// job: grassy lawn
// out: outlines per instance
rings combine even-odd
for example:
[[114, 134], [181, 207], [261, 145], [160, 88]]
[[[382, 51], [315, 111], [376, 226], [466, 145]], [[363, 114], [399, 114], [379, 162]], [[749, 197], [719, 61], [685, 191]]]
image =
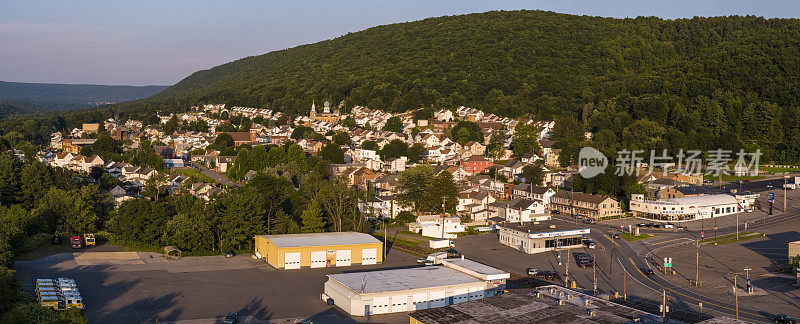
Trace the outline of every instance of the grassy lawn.
[[193, 177], [200, 180], [201, 181], [209, 183], [216, 183], [216, 181], [210, 177], [195, 169], [180, 169], [176, 170], [173, 170], [177, 173], [189, 177]]
[[[739, 232], [739, 236], [738, 240], [735, 233], [721, 236], [716, 237], [716, 244], [723, 244], [736, 242], [746, 240], [764, 236], [762, 234], [753, 232]], [[713, 237], [705, 239], [700, 242], [704, 243], [714, 243], [715, 239]]]
[[788, 172], [792, 173], [796, 172], [800, 172], [800, 166], [799, 166], [794, 168], [780, 167], [759, 167], [760, 172], [761, 170], [766, 171], [772, 173], [779, 173]]
[[[419, 256], [423, 256], [430, 252], [430, 250], [421, 248], [419, 244], [423, 242], [412, 240], [407, 239], [400, 237], [395, 237], [389, 234], [389, 243], [398, 248], [405, 251]], [[377, 231], [371, 234], [382, 241], [384, 241], [384, 237], [382, 232], [377, 232]]]
[[622, 232], [621, 237], [629, 241], [636, 241], [650, 238], [659, 236], [656, 234], [644, 234], [636, 235], [629, 233], [623, 233]]
[[[757, 180], [763, 178], [763, 176], [744, 176], [724, 175], [724, 173], [721, 177], [722, 181], [727, 181], [729, 182], [741, 180]], [[720, 177], [712, 174], [710, 175], [705, 175], [702, 177], [706, 180], [711, 180], [716, 181], [720, 179]]]

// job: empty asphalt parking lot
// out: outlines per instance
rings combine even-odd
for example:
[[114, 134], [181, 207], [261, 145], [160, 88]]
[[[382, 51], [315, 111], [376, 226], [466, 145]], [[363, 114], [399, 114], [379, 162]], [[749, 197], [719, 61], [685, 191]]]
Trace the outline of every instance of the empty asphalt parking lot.
[[320, 269], [276, 270], [262, 261], [253, 260], [248, 254], [232, 258], [216, 257], [192, 257], [169, 261], [157, 254], [146, 253], [110, 254], [60, 254], [33, 261], [21, 261], [16, 263], [18, 277], [26, 291], [33, 292], [33, 283], [36, 278], [68, 277], [75, 279], [86, 306], [85, 314], [91, 323], [123, 323], [164, 322], [217, 323], [230, 311], [237, 311], [244, 323], [292, 323], [296, 320], [310, 319], [320, 323], [408, 323], [407, 314], [393, 314], [361, 318], [351, 318], [334, 307], [325, 305], [320, 299], [326, 274], [409, 266], [414, 265], [417, 257], [394, 250], [387, 258], [387, 262], [381, 265]]

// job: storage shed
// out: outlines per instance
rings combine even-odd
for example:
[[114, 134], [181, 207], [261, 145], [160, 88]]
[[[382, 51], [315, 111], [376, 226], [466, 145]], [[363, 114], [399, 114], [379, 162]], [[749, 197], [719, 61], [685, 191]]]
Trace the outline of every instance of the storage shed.
[[257, 258], [263, 258], [270, 264], [279, 269], [317, 268], [340, 266], [348, 266], [356, 264], [368, 265], [382, 263], [382, 242], [368, 234], [353, 232], [332, 232], [326, 233], [290, 234], [276, 235], [259, 235], [255, 237], [255, 254]]

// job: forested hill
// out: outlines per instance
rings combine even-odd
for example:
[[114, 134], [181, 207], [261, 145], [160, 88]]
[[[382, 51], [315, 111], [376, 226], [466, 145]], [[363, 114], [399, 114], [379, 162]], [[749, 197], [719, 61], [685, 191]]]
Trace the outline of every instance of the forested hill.
[[344, 101], [346, 109], [356, 104], [398, 112], [419, 107], [451, 108], [463, 105], [510, 117], [530, 115], [536, 118], [575, 117], [562, 124], [574, 125], [576, 135], [587, 129], [596, 133], [594, 145], [606, 150], [620, 148], [714, 149], [762, 148], [767, 159], [800, 162], [800, 20], [734, 16], [669, 20], [652, 17], [621, 19], [570, 15], [538, 11], [511, 11], [449, 16], [375, 27], [325, 41], [246, 58], [195, 73], [151, 98], [65, 116], [68, 123], [111, 116], [139, 118], [156, 111], [181, 110], [193, 104], [212, 103], [274, 108], [291, 114], [308, 112], [312, 100]]
[[150, 97], [166, 88], [166, 86], [128, 86], [106, 85], [62, 84], [34, 83], [8, 82], [0, 81], [0, 100], [6, 100], [23, 101], [48, 110], [67, 110], [90, 107], [105, 103], [116, 103]]

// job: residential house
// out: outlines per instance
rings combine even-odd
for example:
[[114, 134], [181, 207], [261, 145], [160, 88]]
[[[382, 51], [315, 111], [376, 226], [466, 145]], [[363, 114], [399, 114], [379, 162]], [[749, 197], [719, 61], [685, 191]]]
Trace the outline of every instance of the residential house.
[[458, 236], [454, 233], [465, 232], [465, 226], [461, 223], [461, 219], [456, 216], [427, 215], [417, 216], [417, 221], [408, 224], [409, 231], [420, 234], [425, 237], [442, 238], [455, 238]]
[[472, 156], [460, 162], [463, 169], [468, 173], [472, 175], [483, 172], [487, 168], [492, 166], [493, 162], [489, 159], [483, 156]]
[[618, 216], [622, 214], [622, 210], [619, 202], [613, 198], [597, 195], [588, 194], [580, 192], [561, 191], [551, 196], [550, 210], [559, 212], [559, 213], [571, 216], [580, 216], [599, 220], [603, 218]]
[[536, 186], [532, 186], [529, 184], [520, 184], [513, 188], [512, 196], [516, 198], [523, 198], [541, 202], [545, 207], [549, 207], [551, 198], [555, 193], [553, 189], [546, 187]]

